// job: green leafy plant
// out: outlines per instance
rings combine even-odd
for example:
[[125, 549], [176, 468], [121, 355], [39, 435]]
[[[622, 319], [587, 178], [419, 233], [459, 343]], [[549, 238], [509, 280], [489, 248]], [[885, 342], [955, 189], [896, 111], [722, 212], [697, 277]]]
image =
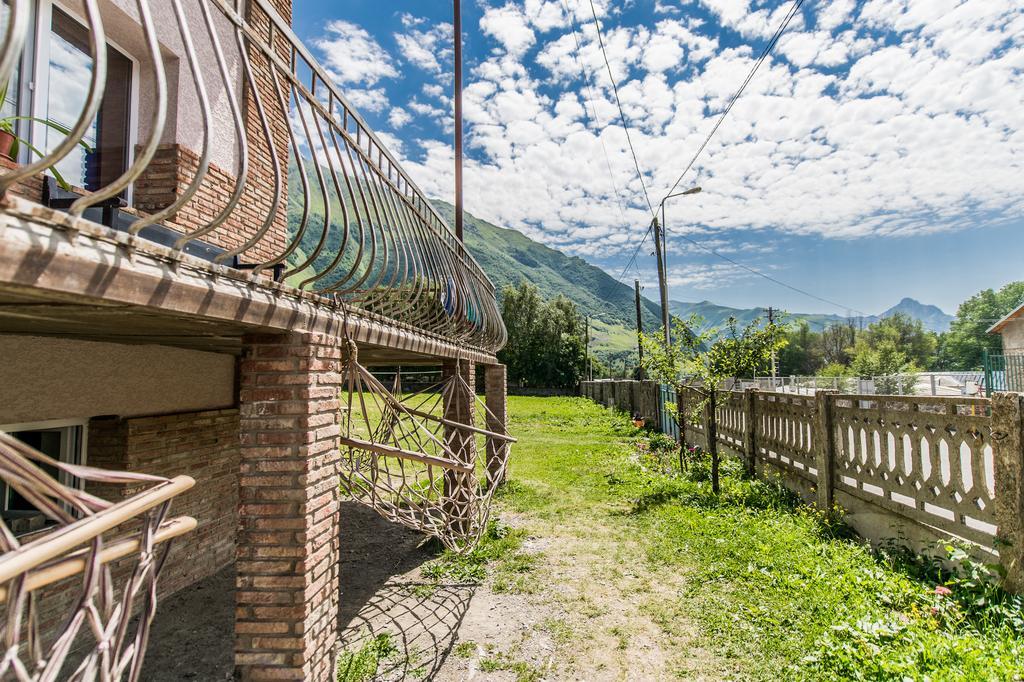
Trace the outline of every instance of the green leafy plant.
[[[16, 159], [21, 145], [23, 145], [33, 153], [41, 158], [45, 157], [45, 153], [17, 134], [16, 125], [18, 121], [28, 121], [43, 125], [66, 136], [71, 135], [71, 129], [53, 120], [30, 116], [15, 116], [0, 117], [0, 131], [7, 133], [14, 138], [9, 154], [10, 159]], [[51, 171], [59, 186], [66, 191], [71, 191], [71, 186], [53, 164], [47, 169]], [[9, 84], [9, 81], [0, 86], [0, 102], [6, 101]], [[79, 140], [78, 144], [84, 148], [88, 154], [94, 150], [83, 140]]]
[[[675, 386], [678, 393], [691, 392], [701, 397], [687, 414], [677, 413], [678, 424], [697, 421], [703, 413], [707, 415], [707, 447], [711, 460], [711, 479], [713, 492], [717, 494], [720, 489], [720, 463], [717, 444], [716, 403], [718, 392], [724, 382], [746, 376], [752, 376], [769, 364], [773, 353], [784, 347], [786, 340], [780, 326], [771, 321], [763, 325], [760, 318], [754, 320], [740, 331], [734, 318], [730, 318], [724, 331], [708, 326], [697, 316], [691, 316], [687, 321], [675, 320], [672, 345], [666, 346], [661, 333], [639, 336], [644, 352], [644, 366], [652, 376], [661, 381]], [[685, 469], [685, 457], [682, 449], [679, 456], [681, 470]], [[693, 330], [705, 328], [700, 334]]]

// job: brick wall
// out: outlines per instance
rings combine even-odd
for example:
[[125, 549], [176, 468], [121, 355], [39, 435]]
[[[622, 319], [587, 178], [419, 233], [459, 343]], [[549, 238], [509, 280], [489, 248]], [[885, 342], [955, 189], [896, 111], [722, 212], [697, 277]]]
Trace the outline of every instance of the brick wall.
[[339, 597], [338, 477], [339, 395], [342, 386], [341, 351], [337, 337], [302, 334], [246, 336], [244, 358], [240, 367], [241, 453], [241, 490], [237, 555], [236, 666], [241, 680], [308, 680], [314, 682], [333, 680]]
[[[286, 76], [278, 72], [279, 91], [275, 85], [271, 62], [251, 41], [248, 55], [263, 112], [271, 131], [272, 146], [267, 142], [259, 106], [248, 81], [240, 88], [236, 88], [236, 95], [243, 93], [243, 115], [249, 156], [247, 177], [241, 199], [227, 221], [201, 239], [227, 250], [239, 248], [258, 234], [271, 214], [275, 198], [275, 157], [278, 169], [279, 198], [270, 226], [261, 239], [239, 256], [245, 264], [265, 262], [280, 256], [287, 247], [288, 166], [291, 150], [287, 115], [281, 110], [280, 99], [291, 102]], [[198, 152], [176, 144], [161, 145], [150, 165], [135, 185], [134, 205], [141, 212], [155, 213], [172, 204], [187, 188], [195, 176], [199, 166]], [[165, 225], [183, 232], [192, 232], [208, 224], [218, 216], [236, 190], [236, 172], [211, 164], [207, 175], [193, 199], [170, 221], [163, 221]], [[262, 41], [269, 42], [271, 21], [255, 3], [250, 3], [247, 19]], [[290, 63], [291, 47], [279, 32], [275, 32], [274, 49], [285, 64]], [[276, 0], [273, 5], [287, 22], [291, 21], [291, 0]], [[227, 140], [214, 140], [213, 143], [240, 145], [234, 138]]]
[[[10, 189], [11, 194], [20, 198], [36, 202], [40, 202], [42, 198], [43, 176], [38, 174], [14, 185]], [[0, 174], [5, 173], [18, 167], [20, 165], [6, 157], [0, 156]]]
[[[184, 474], [196, 479], [195, 487], [176, 498], [171, 507], [171, 516], [192, 516], [198, 520], [198, 528], [175, 541], [158, 583], [160, 597], [164, 597], [214, 573], [234, 559], [237, 518], [239, 455], [238, 437], [239, 417], [236, 408], [132, 419], [104, 418], [91, 420], [88, 428], [87, 465], [101, 468], [148, 473], [169, 477]], [[40, 602], [40, 627], [45, 642], [50, 642], [68, 615], [71, 602], [79, 597], [81, 577], [75, 576], [44, 589]], [[88, 484], [86, 491], [115, 502], [146, 488], [113, 484]], [[121, 585], [133, 566], [132, 560], [114, 563], [113, 576], [117, 585]], [[107, 536], [113, 537], [130, 529], [127, 524]]]

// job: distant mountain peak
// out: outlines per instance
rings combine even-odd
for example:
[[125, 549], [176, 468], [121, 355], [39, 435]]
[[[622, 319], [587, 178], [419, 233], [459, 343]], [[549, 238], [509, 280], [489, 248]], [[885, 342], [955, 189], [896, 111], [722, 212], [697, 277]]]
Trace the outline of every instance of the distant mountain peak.
[[954, 318], [936, 306], [922, 303], [912, 297], [904, 297], [899, 303], [882, 313], [879, 317], [884, 318], [890, 317], [898, 313], [902, 313], [910, 317], [921, 321], [925, 328], [939, 333], [947, 331]]

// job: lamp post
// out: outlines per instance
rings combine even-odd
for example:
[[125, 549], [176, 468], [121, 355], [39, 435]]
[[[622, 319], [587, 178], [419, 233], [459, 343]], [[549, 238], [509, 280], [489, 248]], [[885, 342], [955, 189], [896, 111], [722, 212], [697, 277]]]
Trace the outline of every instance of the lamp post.
[[653, 222], [656, 256], [658, 268], [659, 285], [662, 311], [662, 318], [666, 349], [671, 345], [669, 302], [667, 279], [667, 241], [664, 228], [665, 218], [665, 204], [667, 200], [675, 197], [692, 195], [700, 193], [702, 189], [699, 185], [685, 191], [668, 195], [660, 202], [661, 222], [659, 222], [656, 215]]

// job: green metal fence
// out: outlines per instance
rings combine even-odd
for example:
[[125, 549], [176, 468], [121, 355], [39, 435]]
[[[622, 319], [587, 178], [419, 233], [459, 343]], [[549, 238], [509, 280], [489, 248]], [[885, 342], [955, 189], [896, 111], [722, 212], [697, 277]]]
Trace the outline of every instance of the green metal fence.
[[677, 423], [675, 410], [670, 407], [675, 405], [677, 397], [676, 390], [671, 386], [667, 384], [659, 384], [659, 390], [658, 413], [660, 431], [678, 441], [679, 437], [679, 428]]
[[1011, 391], [1024, 392], [1024, 354], [991, 354], [986, 352], [984, 356], [985, 384], [986, 394], [991, 396], [993, 392]]

